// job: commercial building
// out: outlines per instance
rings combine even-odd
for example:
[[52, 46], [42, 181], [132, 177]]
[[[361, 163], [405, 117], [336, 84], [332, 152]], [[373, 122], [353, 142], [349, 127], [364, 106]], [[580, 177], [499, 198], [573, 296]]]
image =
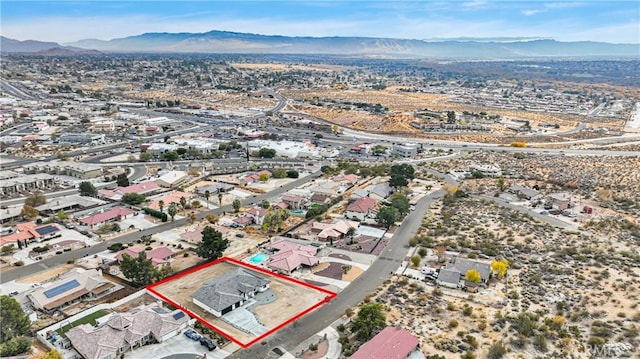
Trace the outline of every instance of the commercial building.
[[40, 173], [58, 175], [65, 175], [75, 177], [81, 179], [89, 179], [101, 176], [103, 172], [101, 166], [87, 163], [78, 162], [56, 161], [52, 161], [44, 163], [40, 162], [27, 165], [23, 167], [25, 173], [29, 174]]
[[54, 176], [44, 173], [39, 173], [24, 175], [22, 175], [12, 171], [0, 171], [0, 194], [3, 196], [7, 196], [29, 192], [35, 190], [42, 190], [51, 188], [55, 184], [55, 180]]
[[105, 134], [80, 133], [62, 133], [58, 138], [58, 143], [69, 143], [81, 145], [97, 145], [105, 143]]

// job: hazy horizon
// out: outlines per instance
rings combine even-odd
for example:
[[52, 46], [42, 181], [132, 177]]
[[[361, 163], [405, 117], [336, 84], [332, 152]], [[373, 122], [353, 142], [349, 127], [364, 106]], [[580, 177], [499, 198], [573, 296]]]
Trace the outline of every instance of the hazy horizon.
[[67, 43], [85, 39], [107, 40], [153, 32], [183, 32], [200, 33], [215, 30], [271, 35], [324, 37], [329, 36], [352, 37], [374, 37], [433, 40], [454, 39], [466, 41], [470, 39], [552, 39], [560, 41], [591, 41], [640, 44], [640, 7], [636, 1], [451, 1], [444, 2], [384, 1], [187, 1], [183, 2], [161, 1], [10, 1], [2, 1], [0, 30], [3, 36], [19, 40], [34, 40]]

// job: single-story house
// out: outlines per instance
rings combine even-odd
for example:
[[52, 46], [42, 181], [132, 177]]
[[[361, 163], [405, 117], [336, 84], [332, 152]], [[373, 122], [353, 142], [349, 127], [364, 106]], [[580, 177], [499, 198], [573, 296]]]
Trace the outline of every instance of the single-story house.
[[152, 260], [154, 266], [162, 265], [168, 262], [175, 253], [167, 247], [159, 247], [152, 249], [148, 251], [141, 247], [127, 247], [117, 253], [115, 257], [118, 262], [121, 262], [124, 254], [126, 254], [135, 259], [141, 254], [139, 253], [145, 252], [147, 258]]
[[377, 201], [375, 199], [368, 197], [363, 197], [352, 202], [346, 209], [344, 213], [345, 218], [356, 219], [360, 221], [364, 221], [365, 217], [373, 212], [377, 205]]
[[187, 180], [190, 176], [184, 171], [171, 171], [165, 174], [164, 174], [155, 180], [158, 185], [162, 187], [173, 188], [178, 186]]
[[512, 193], [516, 195], [520, 198], [525, 198], [523, 199], [529, 200], [536, 199], [540, 197], [540, 192], [532, 188], [527, 187], [520, 185], [516, 184], [509, 187], [508, 192]]
[[330, 203], [331, 197], [327, 195], [318, 193], [315, 193], [311, 196], [310, 201], [311, 203], [321, 205]]
[[213, 198], [213, 195], [218, 193], [219, 192], [227, 192], [231, 191], [235, 189], [235, 186], [231, 184], [219, 182], [214, 183], [214, 184], [206, 186], [198, 187], [195, 189], [196, 193], [197, 193], [202, 196], [208, 191], [212, 196]]
[[[491, 279], [491, 268], [490, 264], [465, 258], [455, 257], [450, 263], [440, 270], [437, 280], [437, 284], [454, 288], [458, 288], [463, 286], [466, 277], [466, 273], [470, 270], [476, 270], [481, 275], [481, 284], [485, 284]], [[457, 273], [457, 277], [456, 279], [455, 273]]]
[[264, 174], [268, 176], [268, 178], [272, 178], [272, 174], [269, 170], [264, 170], [262, 171], [250, 174], [241, 178], [240, 181], [241, 184], [250, 184], [255, 183], [260, 181], [260, 176]]
[[218, 317], [230, 312], [244, 304], [250, 298], [254, 297], [257, 293], [266, 291], [269, 287], [270, 281], [265, 279], [242, 268], [236, 268], [216, 278], [209, 280], [192, 295], [192, 299], [194, 303], [206, 311]]
[[[187, 242], [192, 243], [198, 243], [202, 241], [202, 231], [204, 227], [199, 226], [194, 229], [180, 234], [180, 238]], [[223, 238], [227, 236], [225, 235], [231, 231], [227, 228], [223, 227], [224, 226], [213, 225], [212, 228], [219, 232], [223, 234]]]
[[33, 290], [27, 297], [31, 302], [35, 308], [49, 312], [83, 300], [93, 300], [113, 292], [121, 288], [121, 286], [115, 284], [104, 278], [99, 270], [95, 269], [87, 270], [80, 268], [75, 268], [61, 276], [58, 280], [44, 284], [44, 285]]
[[38, 241], [38, 242], [52, 238], [58, 234], [56, 233], [60, 231], [56, 224], [46, 224], [38, 227], [34, 222], [28, 222], [15, 225], [15, 232], [4, 236], [0, 237], [0, 246], [11, 245], [18, 247], [17, 241], [21, 241], [23, 245], [31, 242]]
[[69, 330], [66, 334], [74, 349], [85, 359], [114, 359], [122, 356], [124, 352], [138, 348], [147, 344], [157, 342], [161, 343], [177, 335], [186, 328], [189, 322], [189, 317], [183, 312], [178, 309], [171, 311], [155, 303], [133, 309], [128, 312], [111, 314], [105, 322], [97, 327], [87, 324], [82, 324]]
[[239, 217], [234, 219], [233, 222], [238, 226], [242, 228], [243, 228], [249, 225], [253, 224], [254, 220], [253, 217], [247, 216], [242, 216], [244, 217]]
[[[358, 350], [349, 357], [353, 359], [387, 359], [392, 358], [396, 359], [419, 358], [425, 358], [421, 354], [419, 348], [420, 343], [408, 330], [398, 327], [388, 326], [370, 340], [362, 345]], [[413, 356], [415, 353], [420, 355]]]
[[97, 225], [99, 225], [110, 222], [118, 222], [125, 218], [129, 217], [136, 212], [132, 210], [127, 208], [117, 206], [106, 211], [99, 213], [83, 218], [78, 221], [93, 228]]
[[188, 193], [179, 191], [172, 191], [165, 194], [163, 198], [153, 200], [149, 205], [148, 208], [159, 210], [160, 208], [160, 201], [163, 201], [164, 205], [163, 207], [163, 211], [166, 212], [166, 210], [171, 203], [175, 203], [180, 207], [180, 200], [183, 196], [187, 201], [188, 204], [192, 198], [192, 195]]
[[335, 182], [339, 183], [343, 183], [347, 185], [352, 185], [356, 183], [357, 183], [358, 177], [356, 174], [348, 174], [346, 175], [341, 175], [335, 176], [331, 179]]
[[317, 237], [323, 240], [335, 239], [339, 239], [344, 237], [348, 232], [351, 227], [357, 230], [359, 226], [359, 222], [342, 219], [336, 219], [331, 223], [317, 222], [313, 222], [311, 230], [313, 232], [318, 232]]
[[269, 250], [275, 251], [276, 253], [270, 256], [267, 266], [273, 270], [280, 272], [289, 274], [303, 266], [311, 267], [317, 265], [319, 262], [319, 258], [314, 255], [317, 253], [318, 248], [314, 246], [304, 245], [292, 242], [283, 238], [279, 238], [265, 246]]
[[393, 192], [393, 188], [386, 183], [381, 183], [376, 185], [369, 189], [369, 197], [370, 197], [378, 201], [381, 201], [389, 197]]
[[113, 190], [105, 189], [98, 190], [98, 192], [101, 197], [116, 201], [120, 200], [124, 194], [135, 193], [144, 195], [148, 195], [156, 193], [160, 188], [156, 182], [152, 181], [146, 181], [138, 184], [134, 184], [129, 186], [123, 187], [117, 187]]

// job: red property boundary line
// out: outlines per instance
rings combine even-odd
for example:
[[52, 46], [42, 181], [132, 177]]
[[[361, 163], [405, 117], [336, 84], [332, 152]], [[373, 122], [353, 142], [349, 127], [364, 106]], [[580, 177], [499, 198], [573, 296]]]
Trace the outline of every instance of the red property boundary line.
[[[249, 264], [230, 257], [223, 257], [208, 263], [205, 263], [152, 284], [146, 287], [148, 291], [159, 298], [184, 312], [231, 341], [239, 345], [243, 348], [247, 348], [291, 323], [336, 297], [337, 293], [312, 285], [308, 283]], [[153, 288], [163, 284], [180, 278], [210, 266], [217, 264], [222, 262], [228, 262], [275, 277], [307, 287], [321, 292], [328, 295], [321, 301], [288, 319], [282, 323], [256, 338], [247, 343], [242, 342], [228, 334], [221, 329], [216, 327], [188, 309], [165, 296]]]

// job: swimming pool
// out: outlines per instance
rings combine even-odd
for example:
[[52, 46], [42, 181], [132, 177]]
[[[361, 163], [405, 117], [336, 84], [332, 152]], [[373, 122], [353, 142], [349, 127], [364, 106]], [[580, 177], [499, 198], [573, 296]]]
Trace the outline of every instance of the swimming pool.
[[261, 252], [256, 254], [249, 259], [249, 263], [250, 262], [254, 264], [258, 264], [262, 262], [268, 258], [268, 255], [264, 253]]
[[290, 210], [290, 213], [293, 215], [299, 216], [304, 215], [305, 211], [303, 210]]

